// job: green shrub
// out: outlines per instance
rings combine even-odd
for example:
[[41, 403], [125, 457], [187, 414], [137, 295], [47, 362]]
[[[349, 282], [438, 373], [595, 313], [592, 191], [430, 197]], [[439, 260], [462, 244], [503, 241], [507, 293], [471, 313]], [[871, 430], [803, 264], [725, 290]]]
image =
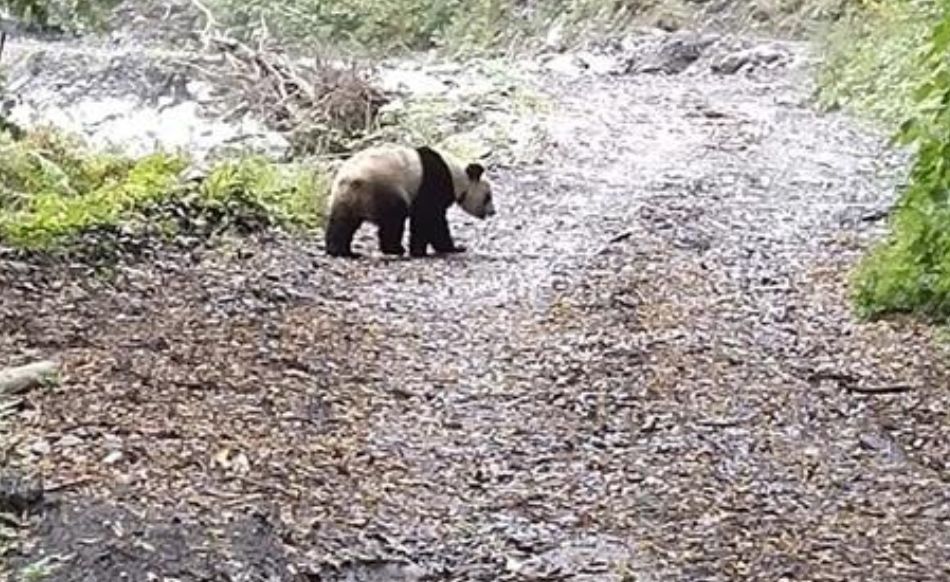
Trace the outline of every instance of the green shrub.
[[238, 212], [240, 207], [257, 209], [260, 217], [269, 224], [292, 229], [311, 230], [322, 225], [325, 196], [329, 187], [325, 173], [308, 171], [296, 165], [278, 165], [256, 156], [219, 163], [202, 182], [198, 190], [198, 197], [203, 207], [220, 209], [233, 208]]
[[49, 131], [29, 133], [23, 140], [4, 139], [0, 144], [0, 242], [22, 249], [51, 250], [67, 247], [84, 233], [113, 227], [149, 233], [159, 230], [170, 237], [184, 231], [206, 237], [230, 227], [257, 227], [276, 226], [292, 229], [311, 229], [319, 224], [326, 187], [324, 174], [293, 165], [277, 165], [258, 158], [246, 158], [218, 163], [202, 180], [187, 180], [188, 160], [183, 156], [157, 153], [137, 159], [88, 151], [78, 142]]
[[940, 14], [937, 4], [932, 0], [886, 0], [879, 2], [862, 2], [848, 11], [846, 17], [833, 27], [824, 42], [825, 48], [819, 76], [819, 103], [827, 107], [845, 106], [861, 114], [893, 126], [899, 123], [914, 107], [912, 95], [920, 79], [927, 74], [922, 61], [916, 57], [928, 32]]
[[950, 11], [945, 11], [923, 42], [914, 67], [923, 73], [917, 80], [917, 88], [909, 98], [911, 115], [902, 125], [897, 137], [900, 144], [916, 146], [915, 157], [908, 186], [902, 195], [893, 217], [889, 237], [870, 253], [858, 268], [855, 277], [855, 299], [860, 312], [867, 317], [890, 312], [914, 312], [939, 320], [946, 320], [950, 314], [950, 191]]
[[70, 30], [97, 23], [104, 12], [118, 4], [120, 0], [0, 0], [0, 8], [31, 26], [42, 28], [55, 28]]

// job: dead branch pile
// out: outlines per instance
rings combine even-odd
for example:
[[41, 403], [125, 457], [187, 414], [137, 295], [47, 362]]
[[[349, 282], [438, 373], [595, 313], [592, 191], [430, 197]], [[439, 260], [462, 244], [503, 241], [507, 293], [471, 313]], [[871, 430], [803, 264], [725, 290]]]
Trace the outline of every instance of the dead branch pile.
[[238, 40], [213, 35], [208, 45], [221, 54], [226, 65], [213, 71], [201, 70], [217, 86], [228, 87], [236, 103], [226, 117], [237, 118], [250, 113], [261, 119], [270, 127], [287, 135], [296, 154], [345, 152], [348, 144], [371, 128], [379, 110], [388, 101], [382, 92], [370, 83], [359, 66], [352, 62], [342, 65], [315, 58], [305, 62], [292, 59], [278, 51], [265, 48], [263, 40], [255, 49]]

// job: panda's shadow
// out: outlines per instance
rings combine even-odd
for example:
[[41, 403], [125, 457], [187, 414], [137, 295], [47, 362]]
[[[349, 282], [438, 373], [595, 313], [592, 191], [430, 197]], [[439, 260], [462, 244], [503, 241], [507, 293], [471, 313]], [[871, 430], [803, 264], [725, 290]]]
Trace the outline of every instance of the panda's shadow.
[[415, 257], [407, 255], [398, 256], [390, 255], [367, 255], [364, 257], [374, 262], [383, 264], [392, 263], [430, 262], [441, 261], [453, 261], [464, 260], [464, 257], [457, 253], [447, 254], [429, 254], [419, 257]]
[[431, 253], [421, 257], [414, 257], [407, 255], [400, 256], [376, 254], [364, 254], [359, 258], [370, 263], [380, 265], [410, 263], [420, 263], [427, 264], [436, 263], [477, 264], [505, 263], [516, 262], [517, 258], [510, 255], [497, 255], [481, 253], [475, 253], [469, 251], [462, 253], [449, 253], [439, 254]]

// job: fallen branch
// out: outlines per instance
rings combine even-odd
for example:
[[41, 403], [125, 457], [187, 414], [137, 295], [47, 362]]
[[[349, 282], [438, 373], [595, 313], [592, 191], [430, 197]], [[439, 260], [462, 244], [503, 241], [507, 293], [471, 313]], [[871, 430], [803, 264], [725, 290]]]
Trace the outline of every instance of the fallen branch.
[[91, 477], [86, 476], [56, 484], [49, 485], [43, 487], [43, 493], [52, 493], [75, 488], [93, 481]]
[[626, 231], [616, 235], [609, 239], [608, 243], [612, 244], [615, 243], [621, 242], [632, 237], [634, 231]]
[[822, 381], [833, 381], [841, 388], [848, 392], [859, 394], [873, 395], [894, 394], [908, 392], [914, 390], [914, 386], [906, 384], [862, 385], [859, 378], [847, 372], [840, 372], [821, 370], [810, 373], [805, 380], [810, 383], [816, 383]]
[[902, 393], [911, 391], [915, 388], [910, 385], [902, 384], [871, 386], [851, 385], [845, 384], [844, 386], [845, 390], [855, 393], [871, 395], [892, 394]]
[[891, 208], [882, 209], [868, 212], [861, 216], [860, 219], [863, 222], [876, 222], [882, 220], [886, 218], [891, 214]]
[[222, 60], [220, 69], [210, 71], [189, 63], [192, 68], [217, 86], [227, 87], [234, 102], [234, 112], [252, 113], [270, 128], [285, 134], [299, 153], [310, 153], [331, 150], [334, 142], [363, 134], [370, 129], [380, 108], [388, 102], [388, 98], [365, 78], [355, 65], [343, 67], [316, 59], [309, 63], [295, 60], [278, 50], [268, 50], [266, 25], [262, 25], [257, 49], [237, 39], [211, 32], [205, 36], [206, 43]]
[[22, 366], [0, 370], [0, 395], [13, 395], [21, 393], [43, 384], [51, 376], [55, 375], [58, 371], [59, 367], [57, 363], [52, 361], [43, 361]]

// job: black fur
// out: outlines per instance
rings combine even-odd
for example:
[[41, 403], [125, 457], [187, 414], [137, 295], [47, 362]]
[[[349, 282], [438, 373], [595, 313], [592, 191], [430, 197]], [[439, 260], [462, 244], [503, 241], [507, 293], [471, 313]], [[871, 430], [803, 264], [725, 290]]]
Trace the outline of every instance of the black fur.
[[[399, 193], [386, 187], [377, 185], [369, 199], [373, 205], [368, 210], [369, 219], [378, 225], [379, 248], [382, 253], [390, 255], [403, 255], [405, 250], [402, 244], [406, 218], [409, 214], [409, 210]], [[344, 205], [333, 208], [328, 219], [325, 235], [326, 252], [331, 256], [348, 257], [352, 258], [360, 256], [351, 250], [352, 239], [363, 222], [363, 218]]]
[[338, 208], [333, 208], [328, 218], [325, 231], [325, 248], [328, 255], [335, 257], [343, 257], [354, 258], [360, 255], [351, 250], [352, 239], [362, 222], [360, 218], [355, 218], [345, 211]]
[[[414, 257], [425, 256], [429, 244], [438, 253], [456, 253], [465, 251], [465, 247], [455, 244], [451, 235], [446, 214], [449, 208], [455, 201], [452, 174], [447, 164], [440, 154], [431, 148], [423, 146], [416, 149], [421, 161], [422, 173], [419, 190], [409, 206], [401, 198], [400, 194], [382, 185], [376, 185], [369, 199], [375, 205], [369, 209], [367, 218], [378, 225], [379, 248], [382, 253], [390, 255], [402, 255], [406, 252], [402, 242], [407, 216], [410, 223], [410, 255]], [[351, 250], [352, 239], [365, 218], [346, 205], [339, 205], [331, 209], [325, 232], [325, 247], [328, 254], [335, 257], [356, 257], [361, 256]], [[466, 169], [467, 176], [480, 176], [483, 170], [476, 164], [470, 164]]]
[[450, 169], [440, 154], [427, 146], [416, 148], [422, 164], [422, 174], [420, 188], [409, 209], [410, 229], [410, 255], [414, 257], [424, 256], [429, 245], [438, 253], [463, 252], [465, 247], [455, 245], [452, 239], [446, 216], [449, 207], [455, 202], [454, 193], [454, 185]]
[[484, 167], [477, 163], [472, 163], [467, 166], [465, 170], [466, 174], [470, 181], [475, 182], [480, 179], [484, 172]]

